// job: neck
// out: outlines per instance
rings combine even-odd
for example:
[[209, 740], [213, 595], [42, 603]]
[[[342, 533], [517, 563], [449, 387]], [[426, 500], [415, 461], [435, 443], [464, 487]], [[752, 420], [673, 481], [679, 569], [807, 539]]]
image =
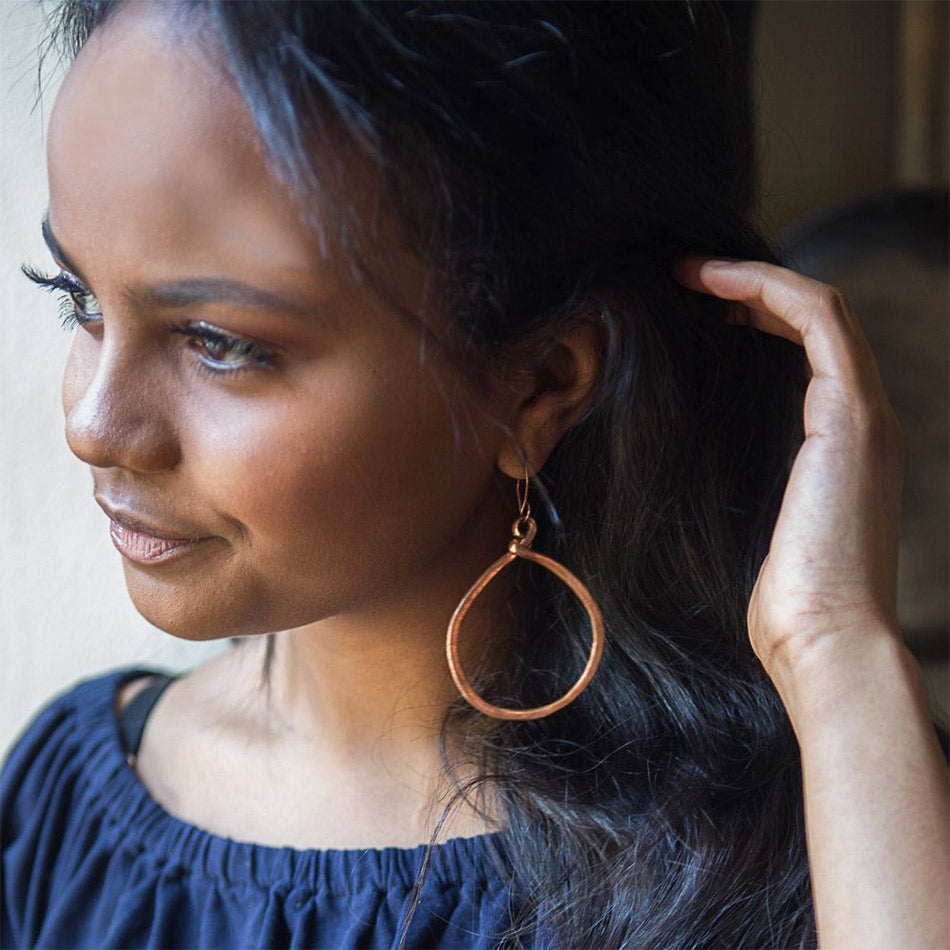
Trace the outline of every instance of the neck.
[[359, 756], [381, 743], [424, 742], [435, 741], [449, 705], [457, 693], [448, 672], [444, 651], [444, 627], [454, 605], [447, 603], [422, 610], [420, 606], [390, 604], [384, 609], [335, 617], [276, 635], [271, 689], [273, 706], [284, 728], [302, 738], [334, 749], [341, 757]]
[[[416, 585], [384, 600], [275, 635], [269, 705], [265, 718], [268, 741], [307, 745], [307, 752], [337, 770], [381, 761], [432, 774], [438, 771], [440, 736], [449, 705], [459, 697], [445, 658], [446, 627], [457, 604], [474, 580], [505, 550], [497, 536], [476, 545], [459, 546], [466, 556], [440, 558]], [[467, 671], [477, 663], [505, 664], [507, 639], [518, 617], [513, 588], [514, 570], [505, 570], [481, 594], [463, 624], [460, 655]], [[264, 638], [256, 638], [244, 647], [247, 674], [258, 677], [264, 658]], [[456, 738], [448, 734], [450, 752]]]

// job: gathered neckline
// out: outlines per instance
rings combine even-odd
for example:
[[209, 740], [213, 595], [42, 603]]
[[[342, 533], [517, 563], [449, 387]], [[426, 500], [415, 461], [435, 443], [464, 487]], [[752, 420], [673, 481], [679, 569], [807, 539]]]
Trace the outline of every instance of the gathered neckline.
[[501, 832], [487, 832], [473, 836], [453, 838], [435, 845], [395, 846], [341, 849], [301, 849], [243, 841], [220, 835], [174, 816], [157, 801], [127, 761], [115, 707], [118, 691], [129, 680], [148, 675], [173, 675], [145, 667], [125, 667], [81, 683], [73, 694], [76, 714], [87, 723], [77, 731], [76, 740], [93, 744], [88, 755], [84, 756], [84, 785], [105, 811], [107, 832], [115, 835], [117, 845], [148, 853], [170, 873], [201, 873], [209, 877], [267, 886], [292, 883], [305, 889], [347, 893], [368, 887], [390, 891], [395, 884], [411, 888], [424, 861], [428, 866], [426, 873], [450, 885], [472, 881], [497, 881], [501, 862]]

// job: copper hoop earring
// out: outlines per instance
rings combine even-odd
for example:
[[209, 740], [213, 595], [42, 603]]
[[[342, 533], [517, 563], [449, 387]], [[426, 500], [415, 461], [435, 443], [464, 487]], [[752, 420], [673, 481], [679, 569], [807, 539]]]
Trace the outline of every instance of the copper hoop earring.
[[[447, 630], [446, 651], [449, 669], [459, 692], [468, 703], [487, 716], [508, 720], [528, 720], [546, 717], [566, 706], [577, 698], [590, 682], [595, 674], [601, 659], [604, 643], [604, 632], [602, 616], [598, 605], [585, 585], [563, 565], [549, 557], [529, 550], [538, 529], [528, 502], [529, 477], [526, 467], [524, 478], [517, 482], [519, 514], [512, 526], [512, 537], [506, 553], [492, 564], [475, 582], [462, 599], [454, 611]], [[474, 601], [493, 579], [516, 558], [522, 558], [538, 564], [553, 573], [572, 590], [588, 613], [592, 635], [591, 650], [586, 664], [579, 678], [565, 694], [551, 703], [529, 709], [514, 709], [497, 706], [487, 702], [475, 692], [463, 671], [459, 657], [458, 640], [461, 624]]]

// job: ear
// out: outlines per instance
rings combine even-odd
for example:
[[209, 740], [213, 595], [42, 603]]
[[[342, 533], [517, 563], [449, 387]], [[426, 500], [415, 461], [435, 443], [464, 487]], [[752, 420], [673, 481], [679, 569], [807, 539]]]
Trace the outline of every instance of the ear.
[[525, 460], [531, 475], [540, 470], [563, 435], [582, 418], [592, 403], [601, 362], [604, 339], [603, 322], [598, 319], [582, 318], [563, 333], [522, 378], [516, 390], [516, 403], [511, 412], [511, 437], [500, 446], [497, 464], [503, 473], [513, 478], [523, 477]]

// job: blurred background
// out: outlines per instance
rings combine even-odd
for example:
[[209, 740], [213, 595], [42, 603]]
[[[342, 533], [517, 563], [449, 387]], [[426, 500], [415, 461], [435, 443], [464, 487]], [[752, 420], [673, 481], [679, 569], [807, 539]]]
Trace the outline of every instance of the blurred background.
[[[950, 707], [948, 616], [948, 308], [948, 4], [942, 0], [765, 0], [755, 3], [738, 0], [724, 4], [740, 62], [745, 63], [756, 141], [762, 227], [797, 268], [843, 288], [866, 326], [907, 438], [907, 466], [900, 582], [900, 614], [907, 641], [923, 665], [935, 707]], [[0, 282], [4, 323], [0, 394], [0, 751], [6, 748], [42, 703], [77, 679], [125, 664], [184, 669], [223, 647], [180, 642], [146, 625], [127, 601], [119, 563], [83, 467], [70, 456], [63, 439], [58, 384], [69, 338], [59, 330], [53, 301], [42, 298], [18, 273], [20, 261], [48, 266], [38, 226], [46, 205], [43, 132], [58, 80], [55, 64], [47, 63], [48, 85], [44, 100], [36, 104], [36, 50], [42, 23], [37, 3], [0, 0]]]
[[899, 611], [905, 638], [925, 669], [935, 705], [946, 711], [950, 702], [950, 626], [948, 498], [948, 434], [950, 430], [948, 234], [950, 227], [948, 136], [948, 10], [945, 0], [891, 0], [880, 2], [810, 2], [725, 3], [739, 45], [749, 36], [751, 66], [749, 75], [756, 135], [762, 225], [793, 267], [844, 289], [867, 331], [906, 438], [906, 464], [899, 584]]

